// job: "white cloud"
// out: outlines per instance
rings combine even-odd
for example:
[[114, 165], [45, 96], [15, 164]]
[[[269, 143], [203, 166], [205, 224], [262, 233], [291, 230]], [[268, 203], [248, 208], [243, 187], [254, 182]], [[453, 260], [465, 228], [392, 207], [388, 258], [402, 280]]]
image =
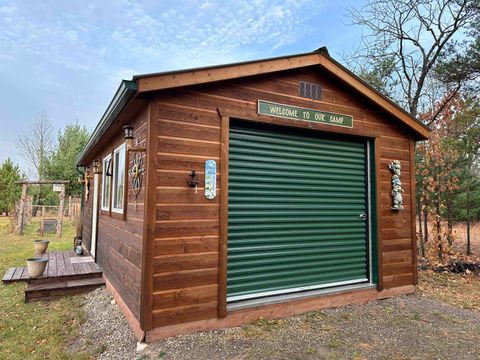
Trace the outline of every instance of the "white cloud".
[[1, 142], [21, 131], [39, 108], [47, 110], [56, 128], [64, 127], [65, 122], [77, 119], [93, 129], [121, 79], [130, 79], [131, 75], [233, 62], [277, 55], [284, 49], [298, 42], [311, 31], [308, 26], [319, 13], [324, 0], [239, 0], [235, 1], [215, 0], [165, 0], [121, 1], [113, 0], [74, 2], [0, 0], [0, 80], [6, 85], [0, 92], [0, 112], [3, 130], [0, 134], [0, 152], [5, 149]]
[[130, 26], [125, 27], [120, 24], [112, 34], [112, 46], [129, 54], [134, 60], [137, 54], [142, 54], [141, 65], [150, 69], [156, 64], [171, 68], [178, 68], [219, 63], [232, 58], [243, 60], [255, 49], [262, 48], [264, 56], [285, 45], [294, 43], [302, 34], [304, 22], [309, 20], [319, 11], [320, 3], [314, 0], [284, 1], [279, 4], [265, 1], [254, 2], [241, 0], [226, 6], [224, 2], [211, 0], [206, 2], [201, 2], [191, 9], [183, 3], [169, 8], [159, 9], [157, 13], [153, 13], [137, 3], [128, 4], [124, 18]]

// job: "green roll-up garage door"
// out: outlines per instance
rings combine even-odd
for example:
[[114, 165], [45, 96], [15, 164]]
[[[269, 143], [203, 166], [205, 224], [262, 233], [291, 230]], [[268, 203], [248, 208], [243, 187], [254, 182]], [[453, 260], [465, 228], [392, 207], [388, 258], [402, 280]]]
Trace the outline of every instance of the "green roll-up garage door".
[[368, 281], [368, 243], [366, 214], [367, 210], [367, 158], [365, 142], [327, 137], [316, 132], [300, 132], [296, 130], [271, 127], [251, 127], [233, 122], [230, 131], [229, 158], [227, 301], [233, 301]]

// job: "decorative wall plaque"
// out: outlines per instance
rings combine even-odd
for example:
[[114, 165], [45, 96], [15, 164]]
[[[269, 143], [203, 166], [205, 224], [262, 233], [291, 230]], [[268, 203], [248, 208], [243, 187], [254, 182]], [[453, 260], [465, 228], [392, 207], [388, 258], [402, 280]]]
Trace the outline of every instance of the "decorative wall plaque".
[[389, 169], [393, 172], [392, 179], [392, 189], [391, 193], [393, 204], [391, 207], [392, 210], [403, 210], [403, 198], [402, 193], [405, 191], [402, 187], [400, 176], [401, 176], [401, 165], [399, 160], [395, 160], [389, 164]]
[[216, 162], [213, 160], [207, 160], [205, 163], [205, 198], [210, 200], [215, 198], [216, 196]]
[[134, 207], [136, 210], [137, 206], [137, 198], [141, 190], [143, 177], [144, 173], [143, 156], [140, 152], [135, 152], [133, 158], [132, 162], [132, 166], [130, 170], [131, 180], [131, 184], [133, 192], [135, 196], [135, 200]]

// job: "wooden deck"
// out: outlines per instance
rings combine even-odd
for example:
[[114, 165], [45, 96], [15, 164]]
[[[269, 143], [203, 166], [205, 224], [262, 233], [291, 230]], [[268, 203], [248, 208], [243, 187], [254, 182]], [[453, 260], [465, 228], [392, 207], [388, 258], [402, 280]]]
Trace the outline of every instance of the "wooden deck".
[[32, 301], [55, 299], [63, 296], [76, 294], [88, 291], [100, 286], [104, 285], [103, 274], [99, 266], [95, 263], [93, 258], [89, 256], [78, 256], [71, 250], [65, 251], [54, 251], [46, 253], [42, 256], [50, 259], [43, 275], [36, 278], [30, 278], [26, 267], [13, 267], [8, 269], [3, 277], [2, 282], [6, 284], [23, 281], [27, 282], [28, 284], [25, 290], [25, 302]]
[[13, 267], [8, 269], [4, 275], [2, 281], [4, 283], [8, 283], [22, 281], [28, 282], [33, 281], [37, 283], [50, 279], [59, 280], [63, 278], [69, 278], [73, 277], [77, 279], [92, 277], [92, 275], [101, 276], [102, 272], [99, 266], [94, 262], [93, 258], [86, 256], [81, 257], [76, 255], [74, 251], [70, 250], [65, 251], [55, 251], [45, 253], [43, 257], [47, 257], [49, 261], [43, 275], [31, 280], [26, 267]]

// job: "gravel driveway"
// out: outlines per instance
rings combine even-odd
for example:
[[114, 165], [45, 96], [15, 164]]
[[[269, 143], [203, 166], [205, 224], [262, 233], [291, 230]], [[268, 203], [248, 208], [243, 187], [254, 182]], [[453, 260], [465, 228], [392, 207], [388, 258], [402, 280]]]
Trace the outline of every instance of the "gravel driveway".
[[480, 359], [480, 313], [455, 307], [416, 295], [405, 296], [335, 309], [325, 310], [274, 321], [261, 320], [253, 324], [230, 329], [211, 331], [167, 339], [151, 345], [141, 352], [136, 352], [136, 341], [123, 316], [115, 305], [111, 303], [112, 297], [103, 288], [87, 294], [85, 302], [86, 320], [80, 330], [80, 336], [71, 346], [71, 351], [81, 351], [92, 348], [100, 359], [177, 359], [200, 360], [231, 359], [396, 359]]

